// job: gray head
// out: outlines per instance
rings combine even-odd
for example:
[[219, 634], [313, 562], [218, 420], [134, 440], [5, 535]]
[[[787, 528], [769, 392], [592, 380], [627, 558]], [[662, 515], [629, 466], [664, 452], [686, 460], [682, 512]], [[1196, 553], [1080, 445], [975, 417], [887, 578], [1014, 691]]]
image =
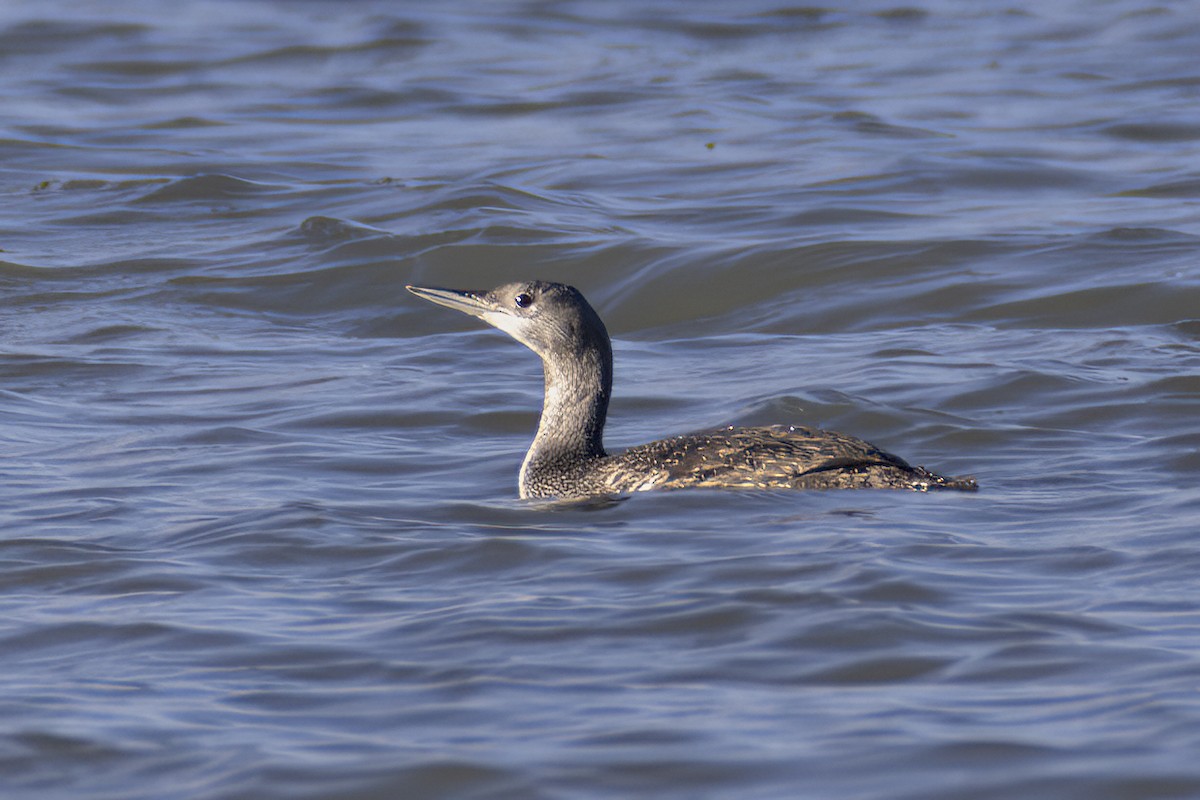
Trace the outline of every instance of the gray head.
[[601, 319], [579, 291], [568, 285], [542, 281], [529, 281], [505, 284], [489, 291], [473, 291], [411, 286], [405, 287], [411, 292], [427, 300], [475, 316], [507, 333], [546, 360], [551, 359], [557, 354], [577, 357], [584, 352], [600, 350], [611, 360], [609, 336]]

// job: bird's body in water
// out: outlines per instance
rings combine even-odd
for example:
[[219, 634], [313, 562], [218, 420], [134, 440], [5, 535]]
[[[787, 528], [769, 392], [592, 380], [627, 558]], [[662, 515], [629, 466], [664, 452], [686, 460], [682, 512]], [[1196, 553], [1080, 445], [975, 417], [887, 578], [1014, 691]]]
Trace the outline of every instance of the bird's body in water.
[[489, 291], [468, 291], [408, 286], [409, 291], [425, 299], [475, 316], [513, 336], [542, 357], [545, 385], [544, 403], [537, 433], [520, 469], [519, 488], [521, 497], [580, 498], [654, 489], [697, 487], [749, 489], [789, 488], [794, 489], [874, 488], [918, 490], [943, 489], [974, 490], [977, 484], [970, 478], [947, 478], [914, 466], [858, 438], [838, 433], [795, 426], [735, 428], [663, 439], [609, 455], [601, 442], [611, 393], [612, 365], [611, 341], [603, 322], [577, 289], [562, 284], [534, 281], [507, 284]]

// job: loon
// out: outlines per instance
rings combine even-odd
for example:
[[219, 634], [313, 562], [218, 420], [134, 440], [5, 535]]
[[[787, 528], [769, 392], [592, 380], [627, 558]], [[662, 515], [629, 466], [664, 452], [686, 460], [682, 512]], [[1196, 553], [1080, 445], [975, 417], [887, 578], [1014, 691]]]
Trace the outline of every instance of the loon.
[[601, 442], [613, 383], [611, 340], [600, 317], [575, 287], [537, 280], [505, 284], [492, 290], [472, 291], [406, 285], [418, 297], [474, 316], [512, 336], [542, 358], [544, 378], [544, 403], [537, 431], [520, 469], [518, 486], [521, 498], [578, 499], [656, 489], [695, 487], [735, 489], [800, 489], [879, 488], [924, 491], [938, 489], [977, 490], [973, 477], [947, 478], [905, 461], [861, 439], [839, 433], [797, 426], [735, 427], [659, 440], [610, 455]]

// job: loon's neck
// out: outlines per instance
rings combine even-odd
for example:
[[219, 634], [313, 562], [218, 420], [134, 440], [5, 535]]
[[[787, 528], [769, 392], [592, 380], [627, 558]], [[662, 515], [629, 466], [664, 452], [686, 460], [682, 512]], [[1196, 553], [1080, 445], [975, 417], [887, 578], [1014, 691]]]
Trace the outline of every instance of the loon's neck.
[[548, 473], [567, 473], [573, 468], [604, 456], [603, 433], [611, 391], [612, 377], [612, 353], [610, 344], [606, 334], [601, 340], [582, 342], [571, 352], [553, 352], [542, 355], [544, 382], [544, 402], [537, 432], [522, 465], [519, 481], [520, 495], [524, 497], [532, 496], [531, 484], [537, 483]]

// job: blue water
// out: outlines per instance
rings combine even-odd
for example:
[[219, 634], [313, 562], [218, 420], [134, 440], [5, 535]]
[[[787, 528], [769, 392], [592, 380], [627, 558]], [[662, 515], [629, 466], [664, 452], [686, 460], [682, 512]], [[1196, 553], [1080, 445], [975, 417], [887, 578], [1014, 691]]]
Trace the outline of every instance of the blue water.
[[[1058, 0], [1029, 7], [931, 1], [913, 4], [374, 2], [14, 2], [0, 8], [0, 796], [6, 798], [572, 798], [1186, 798], [1200, 796], [1200, 412], [1200, 23], [1187, 5]], [[804, 424], [852, 433], [935, 470], [978, 477], [978, 494], [651, 492], [611, 504], [545, 507], [516, 499], [516, 473], [538, 419], [542, 373], [535, 357], [503, 334], [406, 294], [405, 283], [480, 289], [531, 276], [575, 284], [590, 298], [615, 337], [616, 383], [606, 441], [612, 449], [721, 424]]]

